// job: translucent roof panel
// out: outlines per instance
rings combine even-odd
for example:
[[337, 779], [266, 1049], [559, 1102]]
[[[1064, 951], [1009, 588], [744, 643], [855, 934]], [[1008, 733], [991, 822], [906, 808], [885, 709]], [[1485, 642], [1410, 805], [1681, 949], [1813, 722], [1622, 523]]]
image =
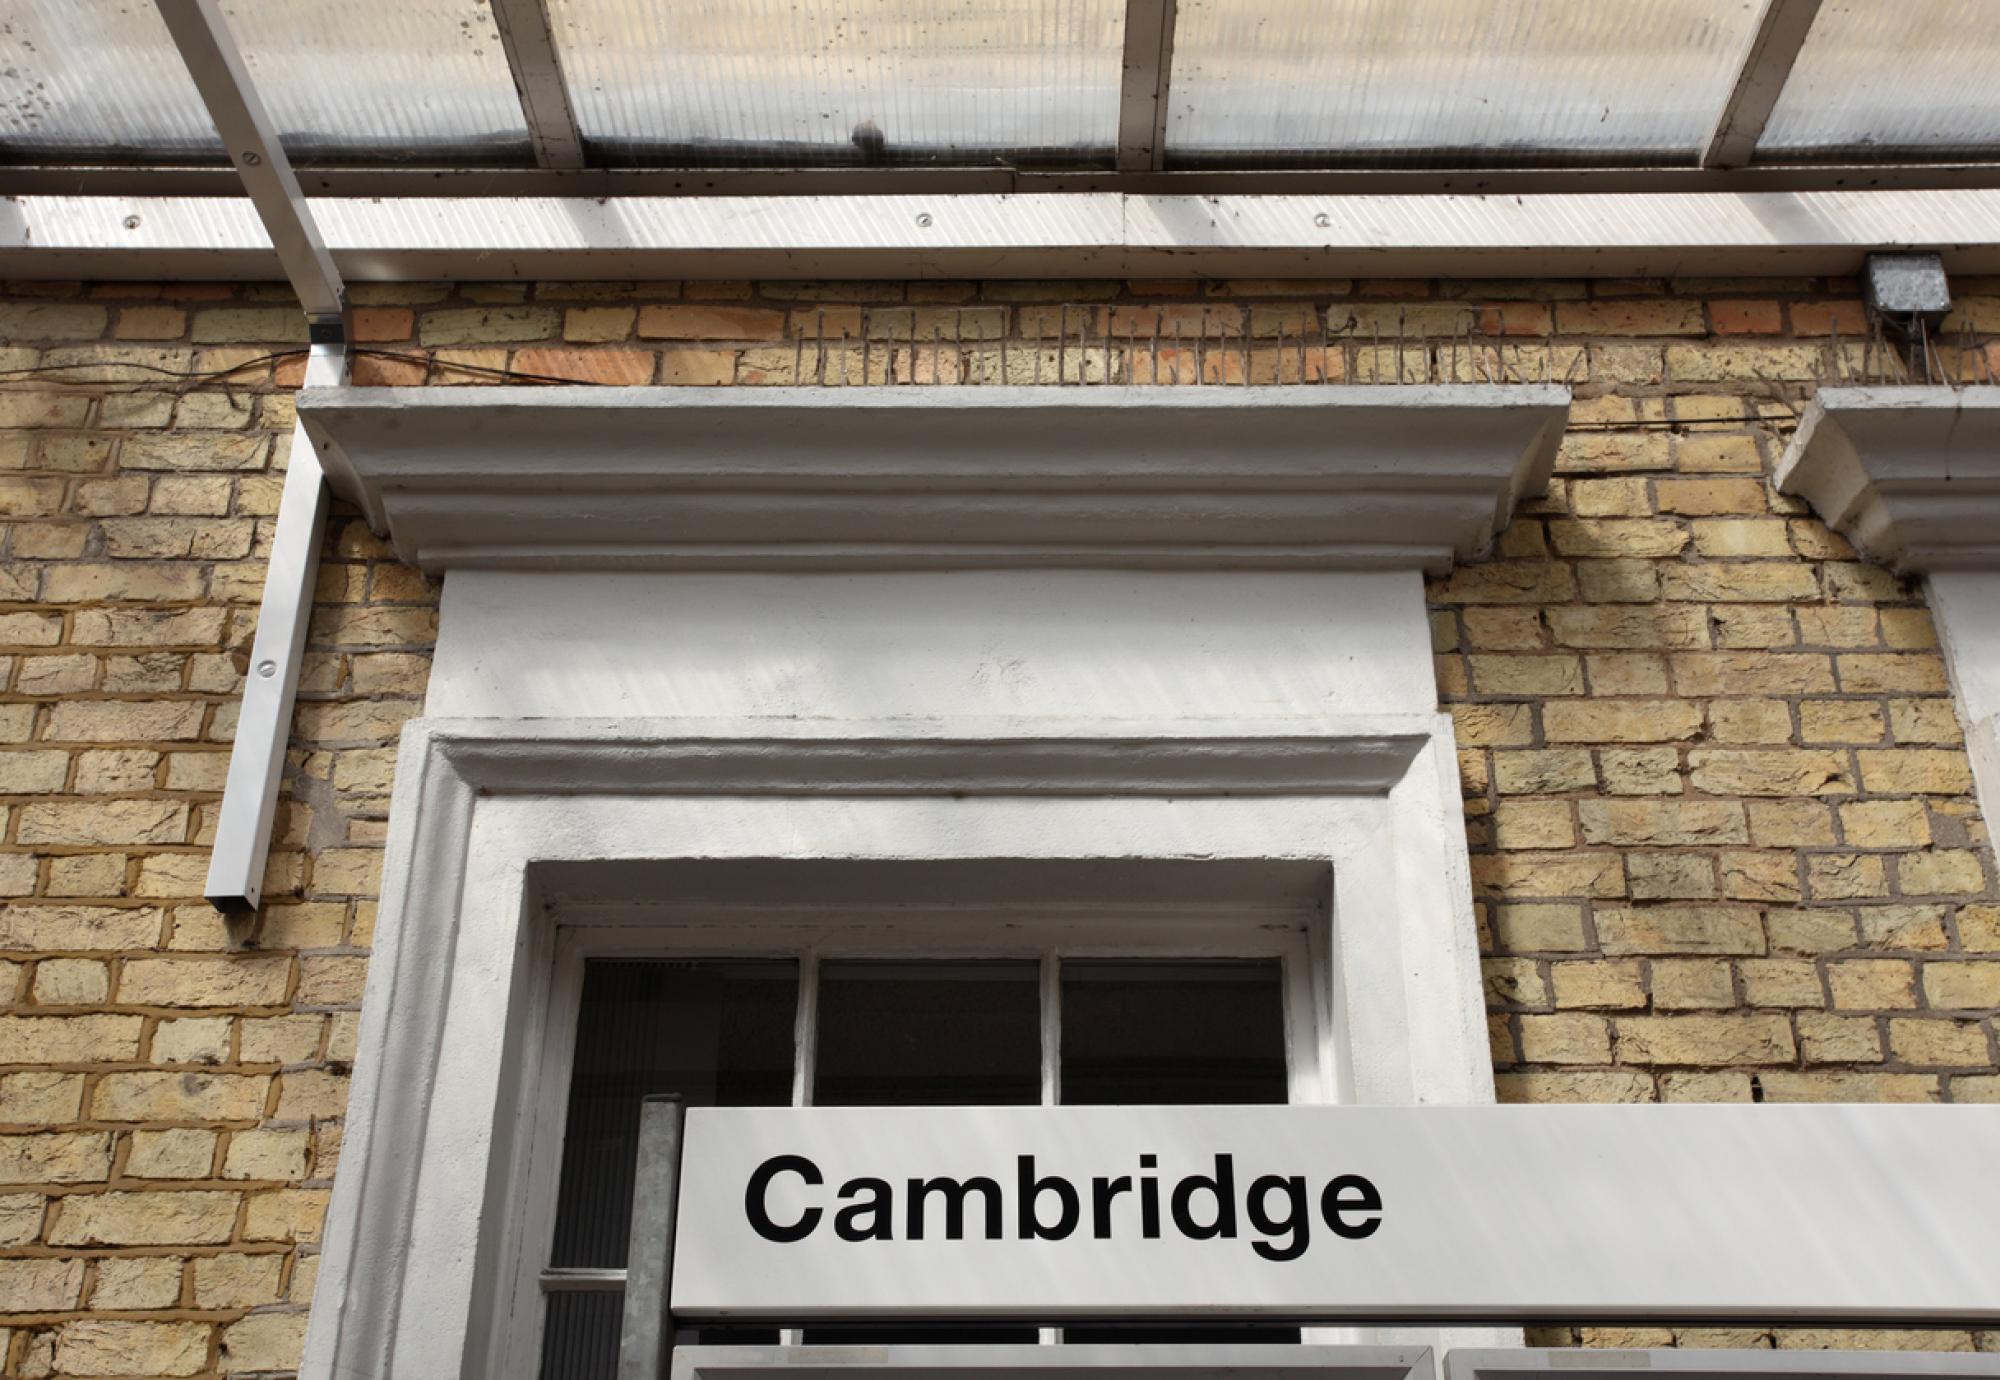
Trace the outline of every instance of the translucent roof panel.
[[1833, 0], [1821, 8], [1758, 148], [1762, 157], [1993, 155], [2000, 136], [2000, 5], [1988, 0]]
[[549, 0], [557, 42], [578, 124], [596, 159], [613, 162], [821, 165], [852, 163], [1109, 162], [1116, 142], [1123, 0], [590, 0]]
[[1606, 163], [1693, 159], [1729, 94], [1760, 9], [1755, 0], [1290, 0], [1180, 0], [1174, 48], [1167, 144], [1170, 166], [1254, 163], [1266, 165]]
[[[477, 0], [409, 0], [357, 8], [350, 0], [232, 0], [223, 7], [228, 25], [286, 148], [297, 161], [486, 162], [528, 158], [528, 135], [504, 53], [487, 6]], [[220, 146], [193, 84], [151, 0], [0, 0], [0, 73], [7, 95], [0, 109], [0, 156], [15, 161], [96, 158], [158, 162], [220, 157]]]

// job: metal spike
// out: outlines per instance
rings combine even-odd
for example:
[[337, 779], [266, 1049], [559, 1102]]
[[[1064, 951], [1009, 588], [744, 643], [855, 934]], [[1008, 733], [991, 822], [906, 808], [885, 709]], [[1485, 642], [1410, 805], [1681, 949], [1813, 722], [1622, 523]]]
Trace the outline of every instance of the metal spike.
[[816, 380], [819, 386], [824, 387], [826, 383], [825, 318], [825, 307], [820, 307], [817, 314], [815, 339], [816, 343]]
[[804, 336], [803, 324], [794, 320], [794, 363], [793, 386], [801, 386], [804, 381], [802, 371]]
[[963, 331], [963, 307], [954, 308], [954, 331], [955, 377], [959, 383], [969, 383], [974, 381], [966, 371]]
[[865, 386], [871, 382], [870, 365], [870, 316], [869, 309], [864, 307], [860, 314], [859, 326], [862, 346], [862, 359], [861, 382]]
[[1331, 371], [1329, 367], [1330, 346], [1326, 318], [1314, 309], [1319, 331], [1321, 385], [1325, 386], [1331, 382]]
[[1157, 386], [1159, 382], [1160, 344], [1160, 312], [1156, 309], [1153, 316], [1151, 330], [1151, 338], [1150, 385]]

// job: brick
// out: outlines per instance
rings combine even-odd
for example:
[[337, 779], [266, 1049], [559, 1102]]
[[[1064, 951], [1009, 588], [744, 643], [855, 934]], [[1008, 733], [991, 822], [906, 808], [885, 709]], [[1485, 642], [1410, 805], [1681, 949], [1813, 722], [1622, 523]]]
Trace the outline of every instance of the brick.
[[1639, 963], [1632, 960], [1559, 961], [1551, 965], [1551, 977], [1557, 1006], [1565, 1008], [1637, 1009], [1644, 1006], [1647, 998]]
[[1753, 557], [1785, 557], [1792, 554], [1786, 523], [1781, 519], [1726, 518], [1700, 518], [1691, 524], [1695, 549], [1704, 557], [1723, 559]]
[[1647, 1075], [1630, 1071], [1533, 1071], [1495, 1075], [1497, 1100], [1504, 1104], [1566, 1103], [1573, 1102], [1608, 1104], [1651, 1102], [1654, 1098], [1652, 1080]]
[[1820, 1011], [1803, 1011], [1796, 1020], [1804, 1060], [1811, 1064], [1880, 1062], [1884, 1056], [1882, 1034], [1874, 1017], [1839, 1016]]
[[[1802, 1102], [1916, 1103], [1939, 1100], [1939, 1087], [1936, 1075], [1897, 1074], [1849, 1071], [1795, 1072], [1776, 1071], [1759, 1075], [1766, 1101], [1775, 1103]], [[1869, 1346], [1882, 1347], [1880, 1334], [1870, 1333]]]
[[1802, 896], [1796, 855], [1789, 852], [1752, 852], [1731, 850], [1721, 854], [1718, 863], [1723, 895], [1731, 900], [1798, 901]]
[[1624, 1062], [1646, 1065], [1677, 1065], [1713, 1068], [1744, 1065], [1792, 1063], [1796, 1052], [1790, 1027], [1784, 1017], [1769, 1015], [1682, 1015], [1620, 1018], [1616, 1023], [1618, 1058]]
[[1524, 744], [1532, 740], [1533, 718], [1531, 706], [1522, 704], [1453, 704], [1448, 707], [1453, 718], [1455, 734], [1461, 746], [1503, 746]]
[[[1651, 651], [1703, 648], [1709, 645], [1708, 623], [1701, 609], [1668, 605], [1642, 606], [1553, 607], [1546, 614], [1554, 641], [1560, 646], [1593, 649], [1627, 649]], [[1832, 689], [1830, 667], [1827, 676], [1827, 689]]]
[[101, 306], [17, 302], [0, 305], [0, 341], [11, 343], [34, 340], [67, 341], [95, 339], [103, 335], [109, 322], [109, 312]]
[[159, 941], [164, 912], [152, 907], [130, 909], [98, 906], [17, 904], [0, 908], [0, 950], [41, 951], [46, 952], [116, 950], [151, 947]]
[[657, 359], [651, 351], [625, 350], [540, 348], [519, 350], [514, 356], [513, 367], [521, 373], [584, 383], [630, 386], [651, 383]]
[[1899, 888], [1904, 895], [1975, 895], [1986, 890], [1986, 882], [1979, 855], [1971, 850], [1936, 850], [1909, 854], [1895, 859]]
[[1949, 688], [1942, 660], [1936, 653], [1904, 652], [1880, 654], [1852, 654], [1835, 656], [1836, 670], [1843, 691], [1852, 694], [1871, 694], [1891, 692], [1947, 693]]
[[1715, 701], [1709, 707], [1709, 725], [1712, 739], [1721, 743], [1780, 744], [1789, 742], [1792, 735], [1791, 712], [1785, 701], [1745, 699]]
[[1520, 1039], [1522, 1056], [1527, 1062], [1569, 1064], [1610, 1063], [1611, 1053], [1608, 1022], [1604, 1018], [1580, 1013], [1529, 1015], [1520, 1017]]
[[1660, 299], [1651, 301], [1583, 302], [1563, 302], [1556, 305], [1556, 330], [1563, 335], [1645, 336], [1699, 336], [1707, 333], [1699, 302], [1680, 299]]
[[1649, 518], [1599, 518], [1595, 519], [1552, 519], [1548, 524], [1549, 537], [1558, 554], [1571, 557], [1657, 559], [1679, 554], [1689, 543], [1689, 533], [1681, 524], [1666, 520]]
[[203, 1007], [272, 1006], [284, 1002], [290, 974], [290, 959], [234, 956], [220, 959], [172, 958], [127, 960], [119, 983], [118, 1000], [125, 1005]]
[[56, 1132], [21, 1135], [0, 1135], [0, 1182], [12, 1184], [54, 1184], [102, 1181], [109, 1175], [111, 1159], [111, 1136], [102, 1132]]
[[1626, 855], [1628, 894], [1635, 900], [1690, 900], [1713, 899], [1717, 894], [1714, 858], [1706, 853], [1684, 852], [1645, 853], [1633, 852]]
[[1597, 897], [1619, 896], [1625, 892], [1621, 861], [1613, 854], [1512, 852], [1473, 857], [1472, 872], [1476, 891], [1488, 894], [1528, 897], [1592, 896]]
[[227, 1326], [222, 1333], [219, 1350], [219, 1369], [224, 1374], [291, 1371], [297, 1368], [302, 1352], [307, 1320], [305, 1312], [254, 1314]]
[[221, 1243], [229, 1239], [234, 1229], [238, 1199], [235, 1193], [199, 1191], [111, 1192], [98, 1195], [74, 1195], [64, 1198], [49, 1237], [50, 1244], [58, 1246], [194, 1245]]
[[1830, 992], [1836, 1009], [1861, 1010], [1907, 1009], [1916, 1006], [1913, 964], [1899, 959], [1852, 959], [1831, 963], [1827, 969]]
[[1593, 700], [1584, 702], [1548, 704], [1543, 710], [1544, 731], [1549, 742], [1660, 742], [1682, 740], [1697, 736], [1703, 726], [1700, 706], [1676, 700], [1653, 701]]
[[1874, 703], [1830, 700], [1809, 700], [1800, 704], [1799, 709], [1802, 740], [1807, 743], [1878, 744], [1884, 740], [1885, 722], [1881, 709]]
[[1750, 750], [1694, 749], [1688, 755], [1691, 785], [1708, 794], [1795, 797], [1829, 794], [1849, 794], [1855, 791], [1845, 754], [1810, 750]]
[[168, 1072], [116, 1072], [103, 1075], [90, 1098], [90, 1115], [96, 1120], [121, 1122], [196, 1121], [251, 1121], [262, 1116], [269, 1077], [188, 1071]]
[[557, 334], [561, 317], [555, 309], [520, 306], [489, 306], [469, 309], [447, 309], [424, 313], [419, 323], [419, 342], [426, 346], [458, 346], [537, 341], [552, 338]]
[[1819, 599], [1820, 589], [1814, 570], [1808, 565], [1771, 562], [1713, 562], [1699, 565], [1668, 566], [1662, 570], [1662, 593], [1667, 600], [1700, 603], [1737, 602], [1784, 602]]
[[1613, 795], [1676, 794], [1681, 788], [1679, 752], [1672, 748], [1633, 748], [1629, 749], [1607, 749], [1600, 754], [1604, 789]]
[[1971, 778], [1967, 758], [1959, 752], [1924, 749], [1862, 750], [1857, 751], [1862, 786], [1872, 793], [1962, 795], [1971, 792]]
[[1993, 1055], [1986, 1026], [1981, 1023], [1917, 1018], [1892, 1018], [1888, 1023], [1891, 1058], [1914, 1066], [1984, 1069], [1993, 1066]]
[[1596, 785], [1596, 773], [1587, 750], [1511, 751], [1493, 754], [1494, 785], [1503, 794], [1556, 793], [1589, 790]]
[[1585, 842], [1627, 845], [1693, 845], [1748, 842], [1748, 829], [1742, 805], [1732, 802], [1639, 799], [1608, 801], [1582, 801], [1577, 808]]
[[1883, 860], [1878, 856], [1847, 854], [1817, 854], [1807, 859], [1809, 892], [1815, 900], [1863, 899], [1887, 896], [1888, 890]]
[[84, 1260], [42, 1259], [0, 1259], [0, 1300], [4, 1300], [4, 1311], [9, 1314], [52, 1313], [75, 1308], [80, 1301], [85, 1265]]
[[173, 1128], [160, 1130], [141, 1130], [133, 1133], [124, 1173], [131, 1178], [192, 1180], [210, 1178], [217, 1139], [216, 1132], [190, 1128]]
[[[1761, 479], [1733, 478], [1671, 479], [1661, 478], [1655, 484], [1659, 512], [1698, 517], [1711, 517], [1721, 515], [1762, 515], [1766, 510], [1765, 490]], [[1782, 546], [1778, 554], [1789, 554], [1789, 549]]]
[[2000, 1008], [2000, 961], [1982, 960], [1931, 960], [1922, 965], [1923, 992], [1928, 1003], [1934, 1010], [1984, 1010]]
[[648, 305], [640, 309], [636, 333], [642, 339], [774, 341], [785, 339], [785, 312], [776, 309], [696, 305]]
[[0, 1065], [59, 1065], [130, 1061], [136, 1057], [142, 1022], [138, 1016], [100, 1014], [64, 1016], [0, 1016]]
[[1517, 799], [1503, 802], [1493, 811], [1495, 844], [1502, 849], [1565, 848], [1575, 844], [1575, 834], [1568, 802]]
[[1835, 689], [1830, 657], [1822, 654], [1812, 654], [1723, 651], [1715, 652], [1677, 652], [1669, 658], [1676, 689], [1684, 696], [1697, 697], [1750, 694], [1766, 696], [1829, 693]]
[[1736, 907], [1683, 905], [1633, 907], [1599, 906], [1594, 916], [1601, 949], [1606, 955], [1649, 954], [1674, 954], [1759, 955], [1766, 951], [1765, 935], [1756, 910]]
[[1693, 960], [1657, 960], [1651, 964], [1653, 1004], [1658, 1011], [1733, 1008], [1737, 1002], [1730, 965], [1726, 961], [1697, 959]]
[[44, 1125], [72, 1121], [78, 1118], [85, 1079], [82, 1074], [28, 1070], [0, 1076], [0, 1124], [23, 1126]]
[[88, 803], [33, 803], [21, 807], [17, 836], [22, 843], [105, 844], [181, 843], [187, 841], [189, 810], [185, 804], [163, 801], [116, 800]]
[[1773, 801], [1753, 800], [1747, 803], [1752, 842], [1763, 847], [1793, 847], [1835, 843], [1831, 807], [1812, 801]]
[[283, 1189], [277, 1191], [252, 1194], [246, 1200], [244, 1238], [251, 1241], [280, 1240], [310, 1241], [317, 1238], [324, 1216], [329, 1193], [323, 1189]]
[[1962, 734], [1954, 707], [1948, 699], [1920, 700], [1899, 700], [1889, 702], [1889, 719], [1891, 731], [1895, 739], [1902, 744], [1931, 743], [1956, 744], [1962, 742]]

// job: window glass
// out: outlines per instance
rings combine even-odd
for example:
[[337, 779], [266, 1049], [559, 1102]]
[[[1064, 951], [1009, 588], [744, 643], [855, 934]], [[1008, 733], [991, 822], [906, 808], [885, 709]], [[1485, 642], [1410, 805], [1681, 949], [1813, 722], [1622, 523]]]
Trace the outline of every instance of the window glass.
[[[649, 1093], [678, 1093], [692, 1106], [788, 1105], [791, 1100], [798, 979], [796, 961], [591, 961], [585, 967], [563, 1147], [556, 1225], [550, 1262], [553, 1266], [619, 1268], [625, 1266], [641, 1099]], [[623, 1293], [564, 1291], [549, 1294], [541, 1371], [545, 1380], [574, 1380], [615, 1374]]]
[[[1072, 1105], [1135, 1104], [1281, 1104], [1288, 1100], [1282, 964], [1277, 960], [1069, 960], [1061, 965], [1062, 1048], [1061, 1102]], [[1301, 1339], [1296, 1326], [1161, 1325], [1064, 1327], [1065, 1343], [1286, 1344]]]
[[1277, 960], [1189, 960], [1068, 960], [1061, 965], [1062, 1045], [1060, 1101], [1070, 1105], [1141, 1104], [1251, 1104], [1287, 1102], [1288, 1088], [1281, 963]]
[[823, 1106], [995, 1105], [1034, 1104], [1041, 1100], [1039, 966], [1035, 961], [894, 962], [824, 961], [819, 972], [817, 1052], [812, 1101]]

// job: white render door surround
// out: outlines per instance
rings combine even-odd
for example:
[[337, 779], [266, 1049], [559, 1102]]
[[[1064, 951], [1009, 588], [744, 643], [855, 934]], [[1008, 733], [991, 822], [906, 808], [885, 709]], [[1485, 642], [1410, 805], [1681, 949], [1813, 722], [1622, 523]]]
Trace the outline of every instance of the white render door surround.
[[[302, 1374], [532, 1376], [518, 1302], [547, 1242], [533, 1199], [548, 1182], [544, 1061], [557, 940], [583, 904], [628, 947], [689, 920], [688, 869], [779, 860], [814, 867], [829, 914], [871, 904], [842, 879], [923, 861], [947, 881], [919, 924], [973, 925], [996, 866], [1061, 890], [1061, 913], [1110, 935], [1134, 909], [1118, 880], [1167, 859], [1227, 863], [1250, 899], [1321, 877], [1312, 963], [1316, 1071], [1294, 1100], [1472, 1104], [1493, 1098], [1452, 732], [1437, 706], [1421, 577], [1486, 548], [1519, 499], [1546, 487], [1568, 390], [1525, 386], [1198, 389], [326, 389], [301, 394], [300, 414], [334, 482], [410, 562], [448, 574], [427, 712], [405, 734], [350, 1111]], [[722, 937], [800, 918], [752, 889], [740, 897], [704, 894], [701, 924]], [[1367, 1340], [1428, 1343], [1434, 1334], [1383, 1331]]]

